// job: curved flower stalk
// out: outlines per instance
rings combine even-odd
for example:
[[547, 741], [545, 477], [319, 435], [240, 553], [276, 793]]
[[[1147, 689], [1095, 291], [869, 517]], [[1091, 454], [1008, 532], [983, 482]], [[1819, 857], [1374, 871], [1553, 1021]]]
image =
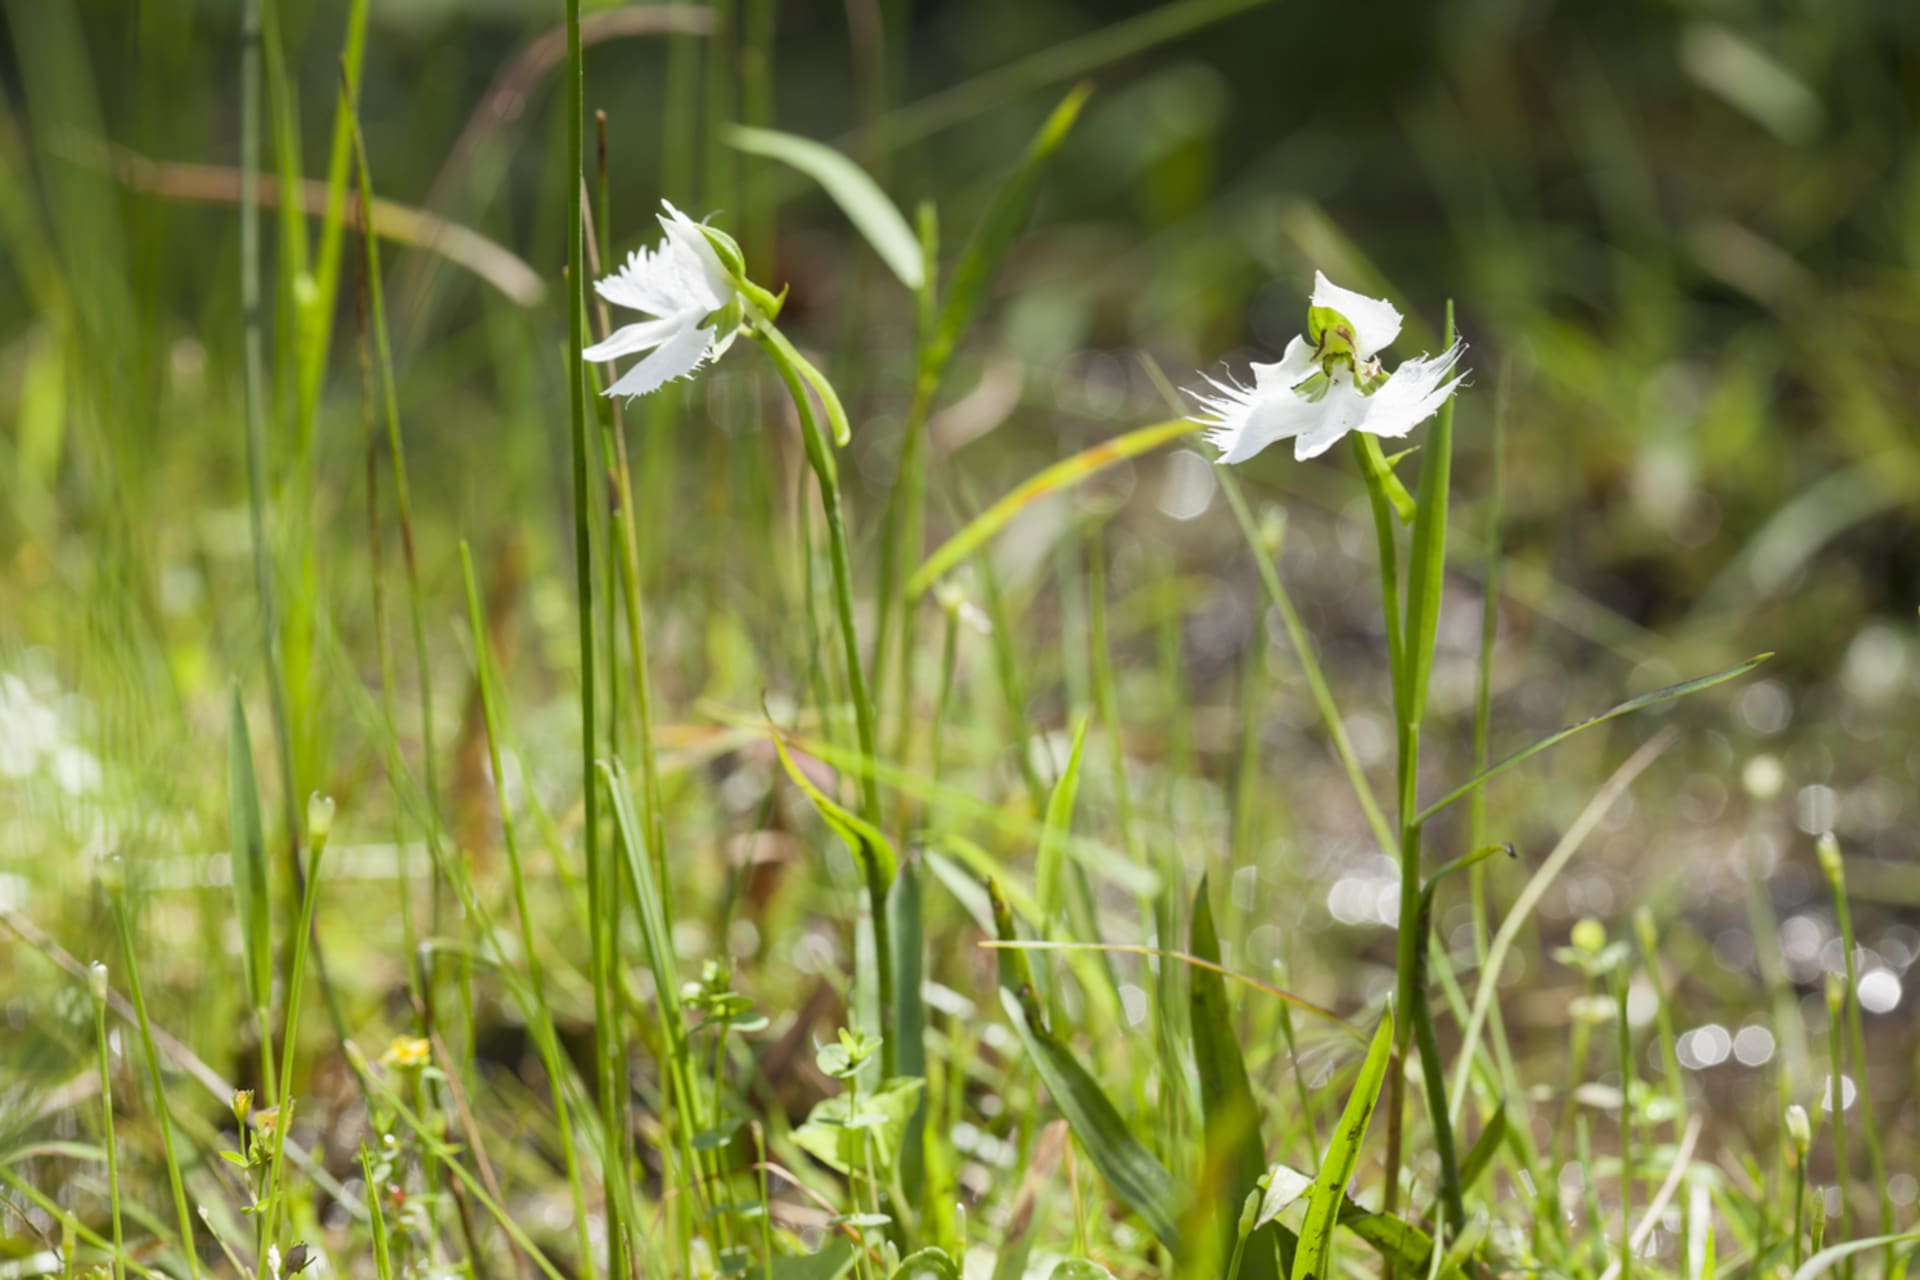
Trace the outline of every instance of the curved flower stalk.
[[1209, 428], [1204, 437], [1221, 451], [1221, 463], [1242, 463], [1277, 441], [1293, 438], [1298, 461], [1319, 456], [1352, 431], [1383, 437], [1401, 437], [1434, 414], [1451, 396], [1465, 375], [1454, 372], [1466, 345], [1457, 340], [1439, 355], [1408, 359], [1389, 374], [1383, 370], [1377, 354], [1400, 334], [1403, 317], [1390, 303], [1337, 286], [1317, 271], [1305, 335], [1293, 337], [1279, 363], [1253, 365], [1254, 385], [1208, 378], [1212, 391], [1195, 394], [1202, 411], [1194, 419]]

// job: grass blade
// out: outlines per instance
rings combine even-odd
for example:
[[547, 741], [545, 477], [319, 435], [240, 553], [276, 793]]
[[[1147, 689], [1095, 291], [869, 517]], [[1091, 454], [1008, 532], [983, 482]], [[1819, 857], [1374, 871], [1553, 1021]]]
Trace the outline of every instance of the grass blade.
[[1313, 1186], [1292, 1269], [1292, 1280], [1318, 1280], [1329, 1275], [1333, 1238], [1345, 1197], [1345, 1189], [1357, 1166], [1360, 1151], [1386, 1076], [1393, 1040], [1394, 1019], [1391, 1012], [1383, 1014]]
[[1419, 812], [1414, 819], [1414, 825], [1422, 825], [1438, 813], [1477, 790], [1494, 777], [1581, 732], [1621, 716], [1706, 690], [1744, 675], [1772, 657], [1771, 652], [1758, 655], [1723, 671], [1687, 680], [1634, 697], [1590, 718], [1566, 727], [1490, 766]]
[[[1190, 969], [1192, 1047], [1199, 1081], [1205, 1136], [1201, 1178], [1213, 1221], [1211, 1228], [1224, 1258], [1231, 1254], [1237, 1235], [1237, 1207], [1267, 1171], [1259, 1112], [1237, 1036], [1223, 976], [1216, 970], [1195, 966]], [[1203, 876], [1195, 894], [1189, 944], [1194, 956], [1216, 966], [1221, 964], [1220, 944], [1211, 908], [1208, 879]], [[1248, 1248], [1239, 1271], [1239, 1280], [1277, 1280], [1276, 1251], [1270, 1246]]]
[[723, 131], [726, 143], [751, 155], [778, 160], [812, 178], [840, 208], [902, 284], [911, 289], [919, 290], [926, 276], [918, 238], [900, 210], [863, 169], [843, 153], [821, 142], [778, 130], [735, 125]]
[[1008, 493], [947, 540], [914, 572], [907, 585], [907, 599], [917, 599], [936, 581], [971, 556], [1025, 508], [1041, 498], [1073, 486], [1119, 462], [1151, 450], [1198, 429], [1193, 421], [1180, 419], [1139, 428], [1102, 443], [1045, 468]]
[[1069, 831], [1077, 796], [1087, 725], [1083, 718], [1076, 728], [1068, 760], [1048, 797], [1044, 825], [1036, 860], [1036, 901], [1042, 924], [1050, 922], [1059, 898], [1059, 878], [1063, 862], [1062, 839]]
[[[252, 1009], [263, 1015], [270, 1003], [271, 975], [268, 874], [262, 816], [248, 726], [237, 688], [230, 698], [228, 772], [231, 877], [241, 931], [243, 968]], [[270, 1049], [263, 1044], [263, 1052], [270, 1056]]]

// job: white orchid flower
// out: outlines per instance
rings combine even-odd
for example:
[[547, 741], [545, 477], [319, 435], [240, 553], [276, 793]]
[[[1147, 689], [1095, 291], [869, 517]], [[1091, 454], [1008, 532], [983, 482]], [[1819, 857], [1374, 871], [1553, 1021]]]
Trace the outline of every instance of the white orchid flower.
[[1400, 334], [1403, 317], [1390, 303], [1341, 288], [1316, 271], [1307, 335], [1294, 337], [1277, 364], [1253, 364], [1253, 386], [1208, 378], [1213, 391], [1196, 395], [1203, 411], [1194, 418], [1208, 428], [1204, 437], [1221, 451], [1220, 462], [1242, 463], [1276, 441], [1293, 438], [1298, 461], [1318, 456], [1355, 429], [1383, 437], [1401, 437], [1435, 413], [1450, 397], [1465, 376], [1454, 372], [1465, 347], [1459, 340], [1438, 356], [1408, 359], [1389, 375], [1382, 371], [1377, 354]]
[[737, 324], [716, 319], [716, 313], [731, 310], [739, 292], [703, 228], [665, 200], [659, 220], [666, 235], [657, 248], [637, 248], [618, 271], [595, 282], [596, 292], [610, 304], [631, 309], [651, 318], [617, 328], [603, 341], [583, 350], [585, 360], [606, 362], [644, 351], [651, 352], [605, 390], [605, 395], [635, 397], [651, 393], [669, 381], [685, 377], [724, 352], [737, 332]]

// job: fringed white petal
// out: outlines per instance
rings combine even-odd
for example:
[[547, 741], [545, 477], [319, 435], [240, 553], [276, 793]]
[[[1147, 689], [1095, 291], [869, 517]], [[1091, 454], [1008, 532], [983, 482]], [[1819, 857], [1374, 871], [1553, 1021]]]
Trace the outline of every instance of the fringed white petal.
[[1433, 415], [1453, 394], [1465, 376], [1454, 371], [1465, 350], [1465, 342], [1458, 341], [1438, 356], [1412, 358], [1401, 364], [1388, 379], [1365, 400], [1365, 417], [1359, 428], [1377, 436], [1395, 438], [1403, 436]]
[[583, 358], [590, 362], [605, 362], [655, 348], [686, 327], [697, 327], [706, 313], [695, 312], [638, 322], [618, 328], [604, 340], [582, 350]]
[[711, 354], [713, 332], [690, 323], [658, 345], [652, 353], [631, 368], [604, 393], [608, 396], [636, 397], [650, 393], [670, 381], [687, 376], [699, 368]]
[[1231, 464], [1246, 461], [1275, 442], [1318, 430], [1324, 415], [1323, 402], [1306, 400], [1290, 387], [1275, 385], [1265, 389], [1209, 379], [1214, 393], [1195, 396], [1203, 412], [1194, 419], [1208, 427], [1202, 437], [1220, 451], [1219, 462]]

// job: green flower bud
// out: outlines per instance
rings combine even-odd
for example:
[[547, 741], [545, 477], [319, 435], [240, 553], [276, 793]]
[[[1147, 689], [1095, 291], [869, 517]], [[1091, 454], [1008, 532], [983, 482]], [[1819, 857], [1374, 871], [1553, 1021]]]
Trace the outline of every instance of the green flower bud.
[[1808, 1114], [1802, 1106], [1794, 1104], [1787, 1107], [1785, 1113], [1785, 1129], [1796, 1153], [1803, 1157], [1811, 1146], [1811, 1128]]
[[105, 1003], [109, 990], [109, 975], [107, 967], [104, 963], [96, 961], [89, 966], [88, 976], [90, 993], [96, 1002]]
[[1837, 886], [1843, 883], [1844, 875], [1841, 851], [1837, 841], [1830, 831], [1820, 836], [1816, 844], [1816, 852], [1823, 873], [1829, 881]]
[[316, 848], [325, 844], [329, 838], [336, 808], [334, 800], [315, 791], [309, 798], [307, 809], [307, 824], [310, 844]]
[[1596, 919], [1588, 917], [1581, 920], [1572, 928], [1571, 941], [1575, 948], [1590, 955], [1597, 955], [1607, 944], [1607, 935], [1604, 925]]

